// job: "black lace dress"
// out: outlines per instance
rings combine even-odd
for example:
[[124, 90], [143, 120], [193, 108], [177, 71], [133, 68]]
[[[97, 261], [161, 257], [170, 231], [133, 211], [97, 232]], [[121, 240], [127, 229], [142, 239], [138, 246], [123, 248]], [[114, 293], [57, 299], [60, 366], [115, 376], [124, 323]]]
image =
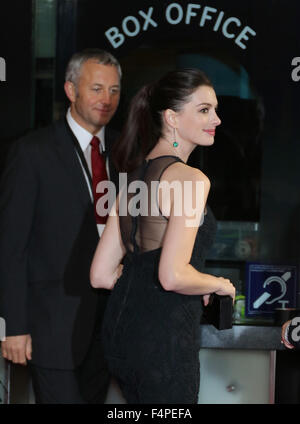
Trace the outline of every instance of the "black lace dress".
[[[127, 187], [129, 192], [134, 191], [134, 195], [127, 192], [125, 203], [134, 212], [134, 206], [141, 208], [141, 203], [134, 205], [136, 190], [129, 189], [146, 184], [148, 189], [148, 199], [140, 199], [144, 204], [145, 213], [134, 217], [119, 210], [120, 228], [123, 242], [126, 248], [123, 272], [111, 293], [103, 322], [103, 336], [105, 353], [111, 373], [115, 376], [128, 403], [196, 403], [200, 381], [198, 332], [202, 311], [202, 296], [194, 295], [183, 295], [163, 289], [158, 278], [158, 270], [162, 243], [168, 220], [160, 212], [151, 214], [150, 209], [153, 204], [153, 190], [167, 167], [181, 160], [175, 156], [162, 156], [143, 163], [136, 171], [129, 175]], [[207, 206], [207, 212], [197, 234], [190, 264], [200, 271], [203, 269], [206, 253], [212, 244], [215, 231], [216, 223], [211, 210]], [[151, 181], [153, 186], [151, 195]]]

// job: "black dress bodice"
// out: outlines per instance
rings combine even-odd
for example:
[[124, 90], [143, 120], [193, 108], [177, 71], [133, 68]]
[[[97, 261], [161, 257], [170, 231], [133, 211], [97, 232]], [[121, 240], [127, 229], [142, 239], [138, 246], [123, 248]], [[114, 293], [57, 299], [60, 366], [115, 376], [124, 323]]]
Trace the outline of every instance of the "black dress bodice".
[[[160, 362], [160, 369], [165, 374], [171, 373], [180, 366], [187, 367], [187, 373], [197, 372], [199, 364], [198, 355], [199, 346], [198, 341], [198, 332], [202, 311], [202, 295], [184, 295], [163, 289], [158, 278], [159, 263], [164, 234], [168, 224], [168, 219], [164, 217], [157, 206], [154, 216], [145, 213], [144, 216], [124, 213], [119, 215], [121, 236], [127, 252], [124, 261], [123, 272], [111, 293], [104, 320], [103, 331], [106, 352], [106, 356], [122, 358], [130, 367], [136, 367], [141, 369], [145, 366], [155, 368]], [[138, 181], [141, 187], [150, 187], [154, 181], [158, 184], [165, 169], [174, 163], [182, 161], [177, 157], [173, 156], [162, 156], [152, 160], [145, 161], [138, 169], [128, 176], [127, 193], [120, 194], [120, 207], [125, 198], [125, 205], [132, 211], [144, 208], [144, 212], [148, 212], [151, 206], [157, 199], [148, 191], [148, 200], [143, 207], [137, 202], [136, 193], [130, 193], [130, 185]], [[212, 244], [216, 227], [216, 222], [211, 210], [207, 205], [203, 223], [199, 226], [190, 263], [199, 271], [203, 270], [206, 255]], [[146, 201], [141, 195], [140, 202]]]

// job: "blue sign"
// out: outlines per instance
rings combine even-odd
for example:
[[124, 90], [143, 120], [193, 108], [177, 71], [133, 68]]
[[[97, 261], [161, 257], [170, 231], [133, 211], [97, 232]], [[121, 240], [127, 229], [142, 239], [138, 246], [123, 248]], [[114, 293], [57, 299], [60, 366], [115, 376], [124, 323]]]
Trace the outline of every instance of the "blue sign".
[[271, 316], [276, 308], [287, 308], [296, 307], [297, 275], [297, 266], [281, 265], [267, 265], [255, 263], [246, 263], [246, 305], [245, 312], [247, 316], [260, 315]]

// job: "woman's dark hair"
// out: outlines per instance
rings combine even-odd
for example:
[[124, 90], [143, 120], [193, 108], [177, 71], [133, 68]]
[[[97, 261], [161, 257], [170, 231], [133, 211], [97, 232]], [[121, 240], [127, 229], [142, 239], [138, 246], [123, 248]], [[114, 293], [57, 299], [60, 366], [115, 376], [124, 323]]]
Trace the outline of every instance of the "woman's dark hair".
[[130, 105], [127, 120], [122, 130], [120, 140], [116, 142], [113, 151], [113, 160], [116, 167], [119, 172], [129, 172], [139, 166], [147, 155], [155, 145], [162, 134], [163, 125], [162, 112], [167, 109], [171, 109], [177, 112], [181, 110], [185, 104], [189, 101], [190, 97], [197, 88], [204, 85], [212, 87], [212, 83], [201, 70], [190, 68], [173, 71], [168, 73], [155, 83], [143, 86], [133, 98]]

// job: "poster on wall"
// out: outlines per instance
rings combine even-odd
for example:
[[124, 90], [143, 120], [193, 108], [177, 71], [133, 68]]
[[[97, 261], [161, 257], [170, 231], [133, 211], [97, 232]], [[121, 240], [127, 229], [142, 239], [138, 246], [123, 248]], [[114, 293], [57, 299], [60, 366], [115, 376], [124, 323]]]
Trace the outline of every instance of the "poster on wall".
[[272, 317], [276, 309], [296, 308], [297, 276], [297, 267], [293, 265], [277, 265], [254, 263], [246, 263], [246, 295], [245, 310], [246, 316], [254, 316], [256, 315], [268, 317]]

